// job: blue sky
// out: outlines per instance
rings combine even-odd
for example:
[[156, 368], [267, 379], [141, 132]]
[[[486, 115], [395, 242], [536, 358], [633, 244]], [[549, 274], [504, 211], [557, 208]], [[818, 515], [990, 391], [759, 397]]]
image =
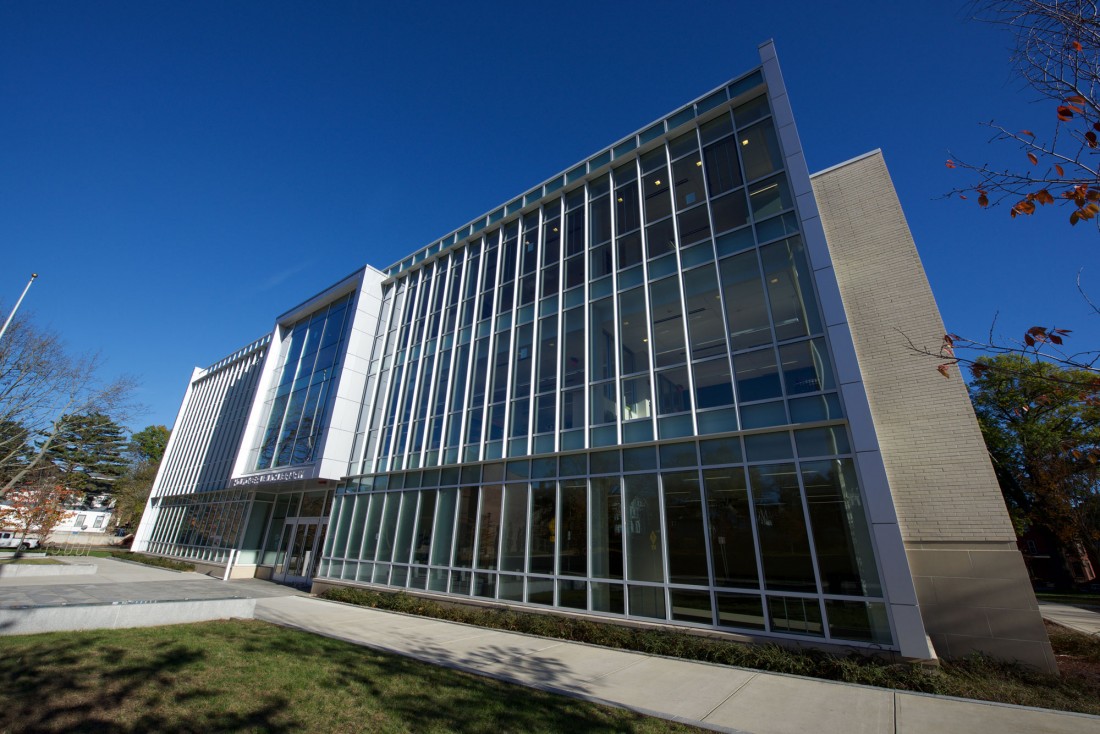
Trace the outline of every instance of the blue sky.
[[58, 332], [73, 352], [101, 351], [108, 374], [131, 373], [143, 383], [138, 398], [150, 408], [130, 425], [172, 424], [192, 367], [207, 365], [270, 330], [275, 316], [366, 263], [382, 268], [758, 63], [757, 44], [774, 37], [811, 171], [882, 148], [949, 331], [985, 337], [993, 323], [1007, 339], [1034, 323], [1072, 328], [1079, 350], [1100, 344], [1100, 323], [1075, 290], [1076, 271], [1100, 298], [1096, 228], [1067, 226], [1068, 210], [1011, 222], [1006, 209], [982, 212], [972, 203], [939, 198], [966, 178], [943, 165], [950, 152], [972, 161], [1002, 162], [1023, 154], [989, 144], [979, 122], [995, 119], [1014, 129], [1049, 130], [1054, 113], [1020, 86], [1007, 69], [1011, 38], [996, 28], [967, 20], [966, 3], [799, 2], [760, 4], [717, 2], [554, 3], [58, 2], [8, 0], [0, 5], [0, 303], [13, 304], [32, 271], [40, 274], [23, 307]]

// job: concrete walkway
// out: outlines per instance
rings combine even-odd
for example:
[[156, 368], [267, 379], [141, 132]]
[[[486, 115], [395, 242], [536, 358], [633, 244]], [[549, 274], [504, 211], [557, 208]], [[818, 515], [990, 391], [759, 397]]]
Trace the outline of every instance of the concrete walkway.
[[225, 582], [195, 573], [181, 573], [111, 559], [83, 558], [64, 561], [97, 566], [95, 575], [0, 579], [0, 620], [44, 612], [67, 613], [75, 629], [87, 626], [126, 626], [124, 622], [113, 625], [88, 625], [89, 612], [112, 608], [145, 615], [153, 625], [171, 621], [170, 606], [244, 599], [255, 618], [428, 662], [535, 688], [626, 708], [719, 731], [779, 734], [810, 732], [817, 734], [1008, 734], [1016, 731], [1049, 734], [1100, 734], [1100, 717], [894, 691], [653, 656], [397, 614], [317, 599], [294, 589], [254, 579]]
[[789, 732], [910, 734], [1041, 732], [1045, 734], [1100, 734], [1100, 717], [895, 691], [653, 656], [391, 613], [316, 599], [299, 597], [257, 599], [255, 613], [257, 618], [428, 662], [535, 688], [617, 706], [721, 731], [785, 734]]
[[1044, 602], [1039, 602], [1039, 609], [1043, 618], [1082, 633], [1094, 636], [1100, 636], [1100, 613], [1075, 606]]

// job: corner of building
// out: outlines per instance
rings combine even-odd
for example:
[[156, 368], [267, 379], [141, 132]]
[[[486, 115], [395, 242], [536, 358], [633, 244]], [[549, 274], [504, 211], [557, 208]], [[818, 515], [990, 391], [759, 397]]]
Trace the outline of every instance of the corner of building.
[[865, 397], [915, 589], [917, 607], [938, 655], [955, 659], [976, 652], [1053, 672], [1055, 661], [1005, 506], [963, 380], [957, 375], [944, 379], [924, 352], [938, 350], [945, 330], [881, 152], [873, 151], [813, 175], [811, 179], [865, 391]]

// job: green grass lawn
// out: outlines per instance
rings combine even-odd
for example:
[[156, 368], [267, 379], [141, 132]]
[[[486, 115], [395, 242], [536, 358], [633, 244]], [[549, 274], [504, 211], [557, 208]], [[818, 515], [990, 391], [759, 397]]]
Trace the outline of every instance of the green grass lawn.
[[60, 562], [52, 559], [44, 558], [12, 558], [10, 559], [0, 559], [0, 565], [18, 564], [23, 565], [64, 565]]
[[1090, 593], [1070, 593], [1036, 592], [1036, 597], [1038, 601], [1080, 606], [1100, 607], [1100, 594]]
[[629, 712], [489, 680], [258, 621], [226, 621], [152, 628], [58, 633], [0, 638], [0, 732], [265, 732], [449, 732], [502, 734], [508, 732], [698, 732], [702, 730]]

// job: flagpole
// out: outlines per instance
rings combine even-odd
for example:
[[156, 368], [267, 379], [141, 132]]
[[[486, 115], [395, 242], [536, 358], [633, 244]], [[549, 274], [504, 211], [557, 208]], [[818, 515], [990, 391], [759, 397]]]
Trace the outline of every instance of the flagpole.
[[15, 314], [30, 288], [33, 283], [38, 276], [38, 273], [32, 273], [31, 277], [4, 324], [2, 328], [0, 328], [0, 339], [2, 339]]

